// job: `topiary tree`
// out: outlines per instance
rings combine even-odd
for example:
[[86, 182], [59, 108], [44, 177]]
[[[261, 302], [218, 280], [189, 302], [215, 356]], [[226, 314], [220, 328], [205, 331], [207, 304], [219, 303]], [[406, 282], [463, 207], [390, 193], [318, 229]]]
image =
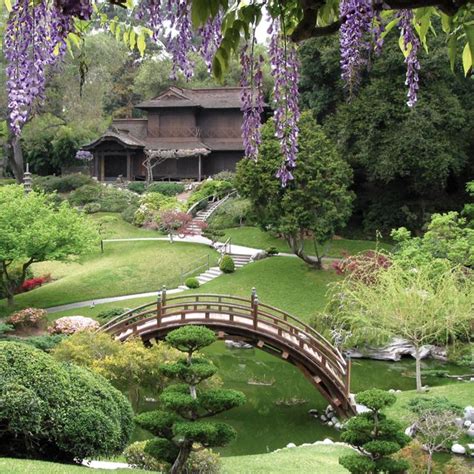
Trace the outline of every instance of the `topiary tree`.
[[69, 364], [60, 363], [44, 352], [22, 343], [2, 341], [0, 345], [0, 450], [0, 456], [68, 461], [81, 460], [87, 457], [105, 456], [120, 453], [128, 443], [133, 427], [131, 406], [125, 397], [102, 377], [82, 368]]
[[213, 245], [221, 238], [225, 236], [225, 231], [221, 229], [219, 229], [211, 225], [202, 231], [202, 236], [211, 240], [212, 245]]
[[201, 356], [196, 356], [196, 352], [213, 343], [217, 339], [213, 331], [204, 327], [189, 325], [170, 332], [166, 338], [167, 343], [187, 356], [174, 363], [163, 365], [161, 369], [162, 374], [179, 382], [166, 388], [160, 398], [162, 409], [141, 414], [135, 418], [138, 425], [152, 433], [156, 438], [148, 442], [144, 451], [158, 459], [172, 464], [170, 473], [179, 474], [183, 472], [195, 442], [205, 447], [224, 446], [234, 439], [236, 434], [234, 429], [225, 423], [204, 421], [208, 418], [245, 403], [245, 396], [240, 392], [228, 389], [202, 389], [200, 384], [214, 375], [218, 370], [210, 361]]
[[339, 460], [339, 463], [354, 474], [391, 473], [403, 472], [408, 469], [409, 465], [406, 461], [392, 459], [391, 455], [397, 452], [410, 442], [410, 437], [404, 434], [400, 425], [396, 422], [385, 417], [381, 410], [394, 404], [396, 400], [395, 396], [379, 389], [370, 389], [356, 395], [356, 401], [367, 407], [369, 411], [359, 414], [348, 421], [341, 436], [342, 441], [351, 444], [361, 453], [342, 456]]
[[[332, 237], [338, 228], [343, 227], [350, 216], [353, 194], [349, 189], [352, 179], [352, 172], [348, 164], [343, 160], [310, 113], [306, 112], [301, 116], [299, 138], [301, 163], [293, 172], [294, 179], [283, 188], [275, 178], [282, 160], [275, 132], [274, 122], [270, 120], [263, 126], [262, 133], [263, 140], [260, 149], [261, 158], [257, 161], [243, 160], [237, 166], [236, 185], [241, 195], [249, 199], [259, 224], [264, 229], [271, 228], [283, 235], [292, 251], [309, 265], [321, 268], [322, 262], [321, 245]], [[316, 257], [307, 254], [304, 247], [305, 239], [313, 238]]]

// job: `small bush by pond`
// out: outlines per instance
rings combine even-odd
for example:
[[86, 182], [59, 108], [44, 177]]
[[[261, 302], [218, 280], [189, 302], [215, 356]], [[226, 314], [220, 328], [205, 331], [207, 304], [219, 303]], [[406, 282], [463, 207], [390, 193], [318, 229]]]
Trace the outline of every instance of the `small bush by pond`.
[[233, 273], [235, 270], [235, 265], [234, 261], [231, 256], [227, 255], [224, 255], [220, 263], [219, 267], [222, 272], [227, 273]]
[[188, 288], [193, 289], [199, 288], [200, 286], [200, 284], [197, 278], [193, 277], [189, 277], [191, 278], [186, 279], [185, 284]]

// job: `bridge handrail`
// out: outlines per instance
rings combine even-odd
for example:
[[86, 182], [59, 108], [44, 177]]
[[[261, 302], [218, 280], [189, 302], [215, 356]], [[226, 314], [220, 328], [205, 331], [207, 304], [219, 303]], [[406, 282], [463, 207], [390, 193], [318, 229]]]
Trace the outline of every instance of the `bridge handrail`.
[[[257, 319], [270, 318], [287, 326], [289, 331], [293, 328], [304, 334], [315, 347], [317, 351], [324, 354], [328, 360], [334, 360], [342, 371], [346, 370], [347, 364], [343, 356], [338, 349], [331, 344], [327, 339], [318, 332], [298, 318], [273, 306], [258, 302], [257, 311]], [[176, 310], [180, 308], [194, 307], [197, 312], [197, 307], [208, 309], [212, 309], [213, 306], [222, 306], [228, 308], [227, 312], [231, 312], [231, 309], [236, 309], [243, 310], [249, 313], [249, 318], [252, 310], [252, 301], [248, 299], [231, 295], [213, 294], [195, 294], [193, 295], [174, 295], [167, 297], [163, 308], [163, 315], [165, 316], [167, 310]], [[106, 331], [112, 331], [133, 320], [140, 319], [149, 314], [157, 312], [157, 302], [150, 302], [126, 312], [114, 318], [102, 326], [101, 330]], [[281, 327], [277, 323], [275, 327]]]

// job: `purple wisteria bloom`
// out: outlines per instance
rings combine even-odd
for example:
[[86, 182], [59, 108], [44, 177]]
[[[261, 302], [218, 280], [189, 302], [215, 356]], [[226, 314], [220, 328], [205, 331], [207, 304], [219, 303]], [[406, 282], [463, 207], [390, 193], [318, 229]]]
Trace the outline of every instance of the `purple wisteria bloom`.
[[418, 58], [418, 52], [420, 48], [420, 41], [414, 30], [413, 21], [413, 14], [411, 10], [401, 10], [398, 14], [399, 19], [399, 27], [401, 31], [405, 51], [408, 52], [405, 59], [405, 63], [407, 67], [406, 79], [405, 83], [408, 87], [407, 97], [408, 97], [407, 106], [412, 107], [417, 103], [417, 95], [419, 87], [419, 76], [418, 72], [420, 68], [420, 64]]
[[88, 162], [93, 160], [93, 155], [90, 151], [84, 150], [78, 150], [75, 156], [76, 159], [83, 161]]

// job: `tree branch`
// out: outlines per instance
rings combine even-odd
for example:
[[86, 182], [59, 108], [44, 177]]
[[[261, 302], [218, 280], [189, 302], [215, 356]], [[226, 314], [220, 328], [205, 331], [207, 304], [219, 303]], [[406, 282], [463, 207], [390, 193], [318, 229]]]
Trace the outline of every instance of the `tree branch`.
[[[292, 42], [300, 42], [310, 38], [330, 35], [338, 31], [340, 27], [345, 21], [345, 17], [341, 17], [336, 21], [326, 26], [316, 26], [318, 11], [324, 3], [320, 1], [300, 0], [300, 4], [303, 10], [303, 17], [291, 35]], [[387, 0], [386, 2], [380, 1], [375, 4], [375, 8], [380, 10], [385, 9], [399, 10], [404, 9], [412, 9], [424, 7], [437, 7], [444, 13], [451, 16], [455, 14], [459, 9], [472, 0]]]

